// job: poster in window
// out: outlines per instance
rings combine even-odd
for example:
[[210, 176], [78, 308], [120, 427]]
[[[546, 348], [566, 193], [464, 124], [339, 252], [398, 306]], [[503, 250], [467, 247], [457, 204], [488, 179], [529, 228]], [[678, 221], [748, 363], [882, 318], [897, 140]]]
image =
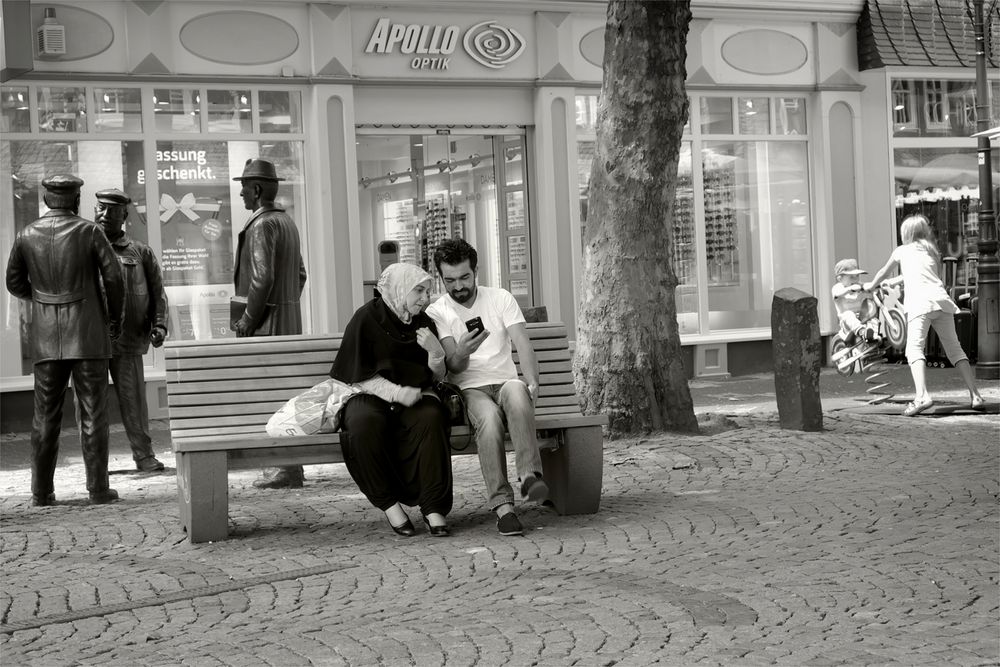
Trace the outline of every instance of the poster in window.
[[158, 142], [156, 154], [160, 200], [155, 207], [161, 224], [162, 256], [161, 266], [165, 286], [186, 286], [220, 284], [233, 284], [233, 252], [228, 147], [226, 142]]
[[524, 272], [528, 271], [526, 238], [523, 234], [509, 237], [508, 242], [508, 265], [510, 273]]
[[[146, 217], [159, 219], [162, 246], [161, 271], [170, 306], [169, 321], [170, 337], [183, 340], [234, 337], [229, 328], [228, 310], [233, 288], [234, 249], [232, 223], [230, 170], [231, 146], [229, 142], [156, 142], [156, 177], [159, 188], [159, 201], [146, 205]], [[140, 185], [151, 176], [140, 172], [137, 180]]]
[[528, 281], [525, 279], [511, 279], [509, 285], [511, 294], [515, 296], [528, 296], [529, 292], [528, 287]]

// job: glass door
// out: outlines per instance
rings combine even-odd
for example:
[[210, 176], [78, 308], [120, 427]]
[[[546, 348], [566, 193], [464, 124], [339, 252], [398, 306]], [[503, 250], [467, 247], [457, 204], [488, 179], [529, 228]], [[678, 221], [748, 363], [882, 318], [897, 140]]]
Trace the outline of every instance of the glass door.
[[465, 238], [477, 249], [479, 257], [478, 278], [481, 285], [504, 287], [513, 293], [522, 307], [532, 306], [530, 243], [524, 135], [453, 134], [450, 129], [427, 130], [420, 133], [366, 134], [362, 129], [357, 136], [360, 210], [366, 238], [370, 238], [372, 251], [377, 259], [376, 274], [392, 261], [413, 262], [436, 276], [432, 253], [440, 242], [449, 238]]

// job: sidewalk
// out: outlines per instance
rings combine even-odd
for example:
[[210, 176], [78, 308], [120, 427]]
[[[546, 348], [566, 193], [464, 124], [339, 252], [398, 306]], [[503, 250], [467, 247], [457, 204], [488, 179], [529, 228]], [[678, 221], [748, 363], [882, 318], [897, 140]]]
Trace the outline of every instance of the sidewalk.
[[[606, 442], [602, 508], [597, 515], [561, 517], [542, 507], [518, 507], [527, 532], [523, 538], [501, 538], [483, 503], [478, 465], [474, 457], [454, 457], [455, 506], [449, 518], [454, 534], [448, 539], [396, 537], [360, 494], [342, 465], [308, 466], [306, 486], [301, 490], [261, 491], [252, 488], [255, 471], [233, 472], [230, 479], [230, 540], [189, 545], [178, 525], [175, 478], [164, 423], [157, 423], [158, 455], [169, 466], [166, 475], [137, 475], [119, 430], [110, 465], [122, 502], [88, 507], [78, 446], [67, 435], [56, 480], [57, 507], [28, 507], [30, 471], [9, 454], [24, 437], [9, 437], [0, 447], [0, 554], [2, 561], [0, 648], [3, 665], [581, 665], [712, 664], [857, 665], [861, 664], [978, 665], [1000, 662], [998, 635], [1000, 418], [990, 413], [909, 418], [858, 411], [865, 383], [823, 372], [824, 431], [809, 433], [778, 428], [771, 376], [692, 381], [696, 410], [713, 435], [667, 434]], [[940, 402], [966, 400], [956, 372], [931, 370], [927, 382]], [[909, 374], [902, 365], [889, 374], [901, 398], [910, 398]], [[1000, 387], [982, 385], [988, 401], [1000, 401]]]

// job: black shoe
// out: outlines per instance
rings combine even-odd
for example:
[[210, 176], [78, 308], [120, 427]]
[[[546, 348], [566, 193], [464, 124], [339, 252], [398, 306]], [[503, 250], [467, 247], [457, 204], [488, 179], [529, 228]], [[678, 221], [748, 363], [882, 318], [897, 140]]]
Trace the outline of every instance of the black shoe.
[[521, 487], [521, 497], [529, 501], [542, 503], [548, 499], [549, 491], [547, 484], [542, 479], [540, 474], [526, 476]]
[[447, 525], [437, 526], [432, 526], [426, 516], [423, 516], [424, 523], [430, 535], [434, 537], [450, 536], [450, 530]]
[[408, 517], [402, 526], [396, 526], [391, 523], [391, 521], [388, 521], [388, 517], [386, 517], [392, 530], [397, 534], [404, 537], [413, 537], [416, 533], [415, 527]]
[[49, 493], [44, 496], [32, 495], [31, 505], [37, 507], [51, 506], [55, 504], [55, 493]]
[[90, 502], [92, 504], [107, 504], [119, 499], [119, 496], [116, 490], [110, 488], [103, 491], [93, 492], [89, 494]]
[[298, 470], [282, 468], [271, 475], [267, 475], [262, 479], [257, 480], [252, 483], [255, 488], [264, 489], [302, 488], [304, 477], [299, 467]]
[[136, 462], [136, 467], [139, 472], [149, 473], [163, 471], [165, 468], [164, 464], [153, 456], [148, 456]]
[[497, 523], [497, 527], [500, 534], [504, 536], [514, 536], [523, 535], [523, 529], [522, 525], [514, 512], [509, 512], [498, 518]]

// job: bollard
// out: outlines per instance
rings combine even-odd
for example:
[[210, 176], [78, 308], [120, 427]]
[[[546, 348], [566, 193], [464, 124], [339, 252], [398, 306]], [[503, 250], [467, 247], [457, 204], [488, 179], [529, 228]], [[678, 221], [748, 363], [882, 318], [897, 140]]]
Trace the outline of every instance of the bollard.
[[822, 410], [819, 388], [819, 378], [821, 363], [821, 349], [816, 298], [795, 288], [784, 288], [775, 292], [772, 303], [771, 322], [776, 398], [781, 428], [808, 431], [822, 431]]

